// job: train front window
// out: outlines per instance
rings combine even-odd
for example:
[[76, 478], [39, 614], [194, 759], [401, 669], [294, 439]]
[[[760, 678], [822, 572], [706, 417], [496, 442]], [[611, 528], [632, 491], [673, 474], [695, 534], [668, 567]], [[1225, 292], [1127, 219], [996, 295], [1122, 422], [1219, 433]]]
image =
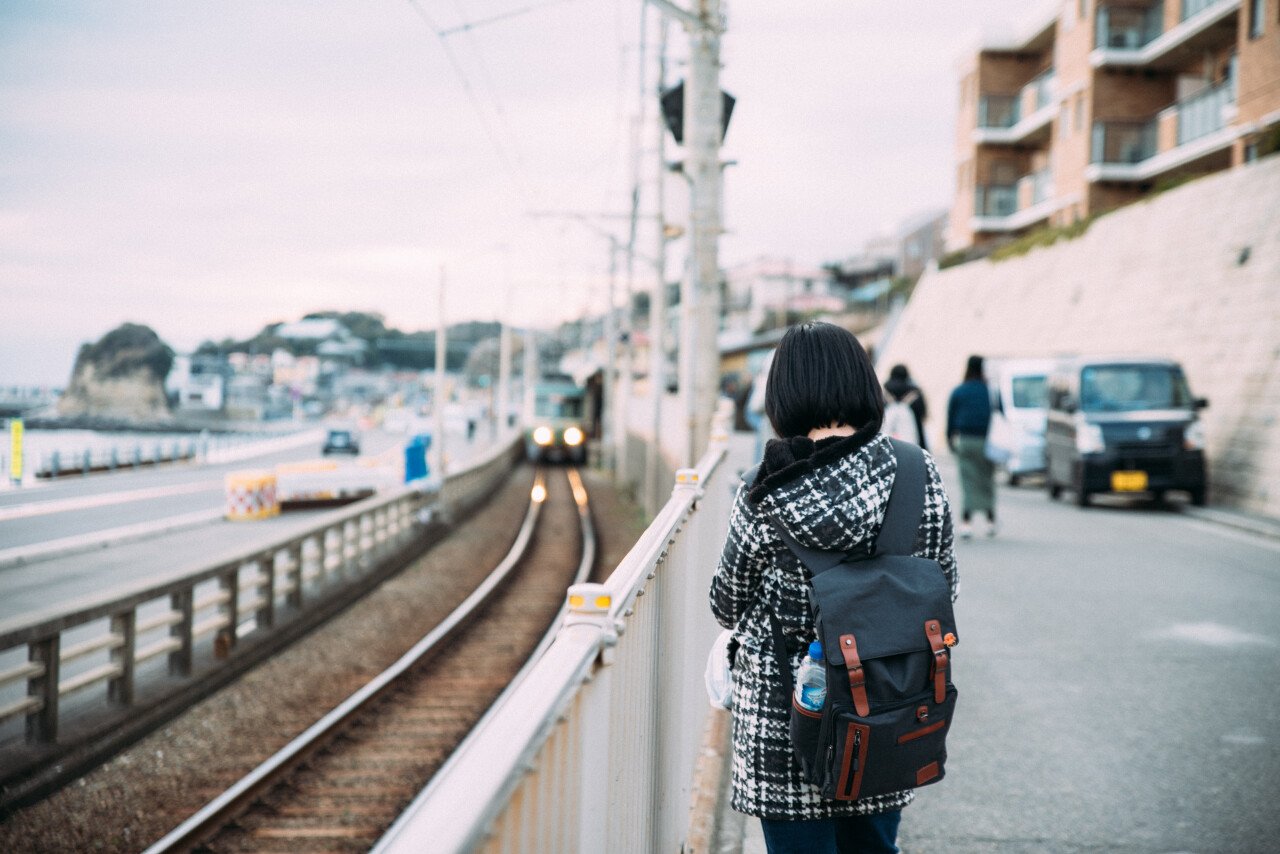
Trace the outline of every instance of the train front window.
[[578, 419], [582, 417], [583, 407], [583, 400], [579, 397], [561, 394], [551, 394], [547, 395], [539, 395], [536, 401], [535, 412], [538, 417], [547, 418]]

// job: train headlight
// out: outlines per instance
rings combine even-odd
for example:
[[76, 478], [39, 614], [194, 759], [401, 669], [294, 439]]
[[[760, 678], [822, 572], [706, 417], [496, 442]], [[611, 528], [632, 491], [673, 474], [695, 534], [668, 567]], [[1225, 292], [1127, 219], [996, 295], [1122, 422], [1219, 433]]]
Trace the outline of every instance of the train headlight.
[[584, 435], [581, 429], [571, 426], [564, 431], [563, 437], [566, 444], [570, 446], [578, 446], [584, 441]]
[[533, 439], [536, 444], [540, 446], [546, 446], [551, 444], [553, 440], [553, 434], [550, 428], [546, 426], [538, 426], [533, 433]]

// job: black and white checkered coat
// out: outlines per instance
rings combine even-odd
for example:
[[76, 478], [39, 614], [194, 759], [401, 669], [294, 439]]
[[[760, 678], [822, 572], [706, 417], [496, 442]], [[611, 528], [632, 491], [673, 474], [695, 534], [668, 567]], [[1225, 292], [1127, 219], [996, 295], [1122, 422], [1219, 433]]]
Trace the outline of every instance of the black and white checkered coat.
[[[903, 807], [915, 797], [911, 790], [849, 802], [824, 800], [817, 788], [804, 781], [790, 746], [788, 734], [789, 700], [774, 652], [768, 609], [777, 614], [791, 650], [793, 674], [815, 634], [807, 594], [806, 571], [775, 531], [772, 520], [779, 522], [804, 546], [850, 552], [869, 551], [882, 523], [897, 465], [887, 438], [857, 434], [814, 441], [804, 438], [770, 441], [755, 483], [740, 489], [731, 516], [728, 536], [710, 590], [711, 607], [720, 624], [733, 630], [739, 646], [734, 665], [732, 807], [742, 813], [777, 820], [815, 819], [882, 812]], [[949, 503], [932, 457], [926, 453], [927, 478], [926, 499], [913, 554], [939, 561], [955, 598], [958, 586]]]

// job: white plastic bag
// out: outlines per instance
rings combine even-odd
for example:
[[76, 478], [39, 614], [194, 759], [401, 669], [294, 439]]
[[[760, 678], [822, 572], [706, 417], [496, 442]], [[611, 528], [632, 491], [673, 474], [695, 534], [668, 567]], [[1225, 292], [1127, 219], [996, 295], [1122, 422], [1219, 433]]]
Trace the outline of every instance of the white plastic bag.
[[732, 634], [731, 630], [723, 630], [713, 643], [708, 655], [704, 679], [711, 707], [718, 709], [728, 709], [732, 707], [734, 682], [728, 655], [728, 647]]
[[992, 415], [984, 449], [985, 455], [989, 461], [998, 466], [1007, 463], [1013, 454], [1016, 437], [1014, 431], [1002, 413], [996, 411]]

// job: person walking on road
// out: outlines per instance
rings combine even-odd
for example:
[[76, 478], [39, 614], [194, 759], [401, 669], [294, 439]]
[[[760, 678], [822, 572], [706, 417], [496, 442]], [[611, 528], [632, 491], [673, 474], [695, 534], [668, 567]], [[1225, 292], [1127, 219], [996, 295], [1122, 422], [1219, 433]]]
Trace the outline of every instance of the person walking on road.
[[884, 384], [884, 389], [891, 400], [907, 405], [911, 411], [915, 421], [918, 438], [917, 444], [924, 450], [928, 450], [925, 434], [924, 423], [927, 416], [927, 406], [922, 390], [911, 378], [907, 367], [901, 363], [891, 368], [889, 379]]
[[[737, 650], [734, 658], [732, 808], [760, 819], [769, 854], [893, 854], [902, 810], [915, 796], [911, 789], [850, 801], [824, 799], [819, 789], [805, 780], [788, 735], [790, 699], [773, 643], [774, 618], [781, 629], [794, 674], [816, 633], [808, 596], [807, 571], [779, 534], [779, 526], [807, 548], [868, 554], [882, 524], [897, 469], [897, 459], [889, 439], [880, 433], [883, 411], [882, 389], [869, 359], [854, 335], [833, 324], [810, 322], [788, 329], [776, 352], [765, 389], [765, 414], [779, 437], [767, 443], [762, 464], [737, 493], [720, 561], [711, 583], [709, 604], [719, 624], [732, 631]], [[932, 457], [925, 453], [927, 490], [914, 554], [939, 561], [954, 600], [958, 583], [949, 503]]]
[[985, 514], [987, 523], [987, 536], [994, 536], [997, 532], [995, 508], [995, 466], [986, 455], [986, 440], [992, 417], [990, 393], [984, 377], [984, 362], [982, 356], [970, 355], [966, 367], [963, 382], [952, 391], [948, 404], [946, 435], [949, 448], [957, 459], [963, 496], [960, 535], [966, 539], [973, 535], [972, 514]]

